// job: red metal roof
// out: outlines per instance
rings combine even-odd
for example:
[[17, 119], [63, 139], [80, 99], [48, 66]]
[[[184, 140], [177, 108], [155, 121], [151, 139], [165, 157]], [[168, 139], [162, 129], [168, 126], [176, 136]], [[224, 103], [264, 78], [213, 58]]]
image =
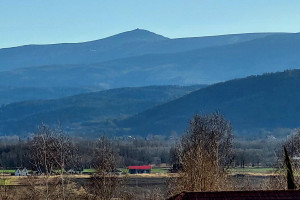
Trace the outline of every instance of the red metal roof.
[[298, 190], [270, 190], [268, 191], [234, 191], [212, 192], [183, 192], [168, 199], [169, 200], [223, 200], [276, 200], [300, 200], [300, 191]]
[[129, 166], [128, 169], [137, 169], [150, 170], [151, 168], [151, 166]]

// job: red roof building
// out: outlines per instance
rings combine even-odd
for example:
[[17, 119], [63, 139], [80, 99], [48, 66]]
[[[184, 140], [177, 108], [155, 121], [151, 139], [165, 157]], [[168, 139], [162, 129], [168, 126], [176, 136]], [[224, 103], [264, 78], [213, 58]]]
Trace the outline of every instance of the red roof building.
[[169, 200], [293, 200], [300, 200], [300, 191], [298, 190], [270, 190], [266, 191], [233, 191], [211, 192], [183, 192], [168, 199]]
[[129, 166], [128, 169], [129, 169], [129, 173], [132, 174], [148, 173], [152, 172], [151, 171], [151, 166]]
[[151, 166], [129, 166], [128, 169], [138, 169], [151, 170]]

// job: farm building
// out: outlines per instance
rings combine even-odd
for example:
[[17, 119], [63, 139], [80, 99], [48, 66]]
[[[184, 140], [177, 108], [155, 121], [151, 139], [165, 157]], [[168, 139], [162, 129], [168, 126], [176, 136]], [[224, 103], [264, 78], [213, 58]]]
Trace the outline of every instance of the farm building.
[[129, 166], [128, 169], [129, 169], [129, 173], [131, 174], [135, 174], [150, 173], [151, 171], [151, 166]]
[[169, 198], [168, 200], [216, 200], [214, 199], [223, 200], [280, 200], [288, 200], [286, 199], [300, 200], [300, 191], [298, 190], [277, 190], [270, 191], [272, 190], [267, 190], [265, 191], [233, 191], [211, 192], [183, 192], [179, 194]]
[[29, 175], [29, 173], [27, 169], [25, 168], [23, 169], [17, 169], [14, 174], [16, 175], [14, 176], [25, 176]]

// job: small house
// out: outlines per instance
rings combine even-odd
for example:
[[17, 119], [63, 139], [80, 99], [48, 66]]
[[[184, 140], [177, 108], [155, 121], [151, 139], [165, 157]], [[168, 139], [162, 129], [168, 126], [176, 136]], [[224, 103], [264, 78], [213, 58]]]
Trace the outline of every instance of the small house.
[[129, 173], [132, 174], [137, 174], [150, 173], [151, 171], [151, 166], [129, 166], [128, 169], [129, 169]]
[[67, 174], [76, 174], [75, 170], [71, 169], [70, 168], [67, 172]]
[[15, 176], [25, 176], [29, 175], [29, 171], [25, 168], [23, 169], [17, 169], [15, 172]]
[[66, 173], [69, 174], [82, 174], [83, 173], [83, 169], [75, 168], [73, 169], [68, 169]]

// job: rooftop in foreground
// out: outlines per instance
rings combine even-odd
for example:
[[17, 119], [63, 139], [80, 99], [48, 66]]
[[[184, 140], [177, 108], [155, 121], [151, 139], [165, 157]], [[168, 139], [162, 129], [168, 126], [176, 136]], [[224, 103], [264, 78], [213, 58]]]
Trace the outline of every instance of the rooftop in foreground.
[[300, 200], [300, 191], [298, 190], [266, 190], [264, 191], [233, 191], [211, 192], [183, 192], [174, 196], [169, 198], [168, 200], [280, 200]]

